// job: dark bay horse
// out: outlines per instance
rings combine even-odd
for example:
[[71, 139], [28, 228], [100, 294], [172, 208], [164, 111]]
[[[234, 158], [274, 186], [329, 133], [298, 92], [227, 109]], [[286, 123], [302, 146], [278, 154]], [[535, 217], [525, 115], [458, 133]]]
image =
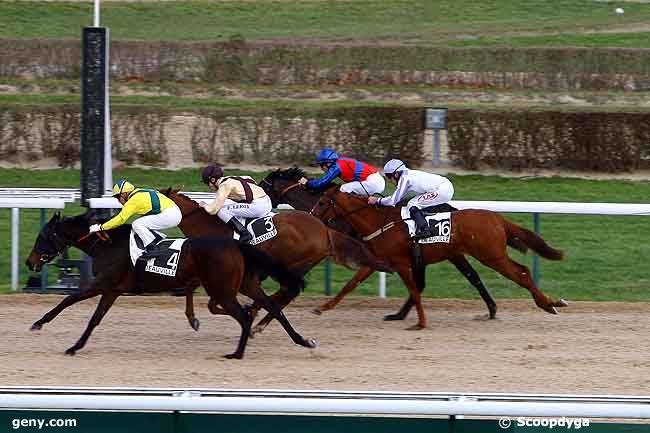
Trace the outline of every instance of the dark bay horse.
[[[284, 266], [293, 269], [299, 269], [306, 273], [325, 258], [330, 257], [338, 264], [351, 268], [363, 266], [388, 272], [393, 272], [384, 262], [376, 258], [364, 244], [344, 234], [329, 228], [319, 219], [306, 212], [295, 211], [279, 213], [272, 219], [277, 228], [277, 236], [256, 245], [257, 248], [267, 253]], [[181, 210], [183, 217], [179, 227], [186, 236], [193, 237], [212, 235], [218, 235], [232, 237], [233, 233], [232, 229], [217, 217], [209, 214], [192, 199], [176, 190], [170, 188], [160, 191], [174, 201]], [[283, 308], [298, 295], [293, 291], [289, 291], [283, 287], [271, 297]], [[261, 332], [272, 319], [272, 315], [267, 315], [254, 327], [253, 332]]]
[[[242, 330], [236, 351], [225, 357], [242, 359], [253, 319], [249, 310], [241, 306], [237, 300], [237, 293], [241, 292], [269, 311], [282, 325], [295, 343], [307, 347], [315, 347], [315, 341], [305, 339], [293, 329], [277, 304], [264, 293], [259, 282], [269, 275], [297, 294], [304, 286], [303, 274], [289, 269], [255, 248], [224, 237], [188, 238], [181, 247], [174, 277], [147, 273], [143, 288], [145, 293], [155, 293], [183, 286], [187, 295], [202, 284], [210, 298], [209, 307], [212, 312], [217, 306], [237, 320]], [[32, 330], [39, 330], [67, 307], [83, 300], [102, 295], [97, 307], [80, 339], [73, 346], [66, 350], [66, 354], [73, 355], [85, 345], [93, 330], [121, 294], [134, 292], [135, 276], [129, 253], [129, 243], [130, 225], [125, 225], [111, 231], [88, 235], [89, 225], [93, 222], [88, 214], [63, 218], [57, 212], [42, 229], [26, 262], [29, 269], [39, 271], [44, 263], [48, 263], [71, 245], [93, 257], [93, 267], [96, 277], [90, 286], [82, 291], [68, 296], [55, 307], [32, 325]], [[194, 327], [192, 310], [187, 318]]]
[[[313, 191], [300, 186], [298, 180], [307, 175], [300, 169], [295, 167], [285, 170], [277, 170], [271, 173], [261, 181], [260, 185], [270, 197], [275, 208], [282, 203], [286, 203], [299, 210], [311, 211], [325, 191]], [[478, 275], [469, 262], [462, 254], [451, 256], [448, 259], [465, 278], [475, 287], [488, 308], [488, 319], [496, 318], [497, 307], [495, 302], [489, 293]], [[343, 298], [374, 273], [374, 269], [362, 266], [353, 277], [333, 298], [314, 310], [315, 314], [320, 314], [335, 307]], [[387, 315], [384, 320], [403, 320], [415, 303], [410, 296], [396, 314]], [[334, 225], [329, 225], [333, 228], [352, 234], [352, 229], [342, 221], [333, 221]], [[448, 205], [438, 211], [443, 212], [458, 210]], [[374, 254], [380, 254], [376, 250]]]
[[563, 299], [557, 300], [541, 292], [534, 283], [527, 267], [512, 260], [507, 253], [508, 239], [515, 239], [548, 260], [560, 260], [564, 257], [562, 251], [552, 248], [537, 234], [513, 223], [497, 213], [488, 210], [468, 209], [451, 213], [451, 229], [449, 243], [421, 244], [423, 266], [415, 266], [413, 255], [413, 245], [404, 227], [399, 208], [394, 208], [368, 205], [366, 198], [340, 192], [338, 188], [332, 188], [323, 195], [314, 207], [312, 213], [323, 220], [343, 220], [368, 241], [378, 257], [386, 259], [391, 267], [400, 275], [415, 303], [419, 319], [417, 324], [411, 329], [422, 329], [428, 325], [421, 302], [421, 293], [415, 280], [423, 278], [425, 265], [442, 261], [458, 255], [470, 255], [486, 266], [490, 267], [509, 279], [530, 291], [537, 306], [550, 313], [557, 314], [556, 307], [563, 307], [567, 305]]

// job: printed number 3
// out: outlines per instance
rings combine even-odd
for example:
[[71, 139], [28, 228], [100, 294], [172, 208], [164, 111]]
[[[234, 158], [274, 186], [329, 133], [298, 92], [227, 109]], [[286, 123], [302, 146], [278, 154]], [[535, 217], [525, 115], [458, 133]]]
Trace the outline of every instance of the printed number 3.
[[266, 218], [265, 219], [265, 226], [267, 231], [271, 231], [273, 228], [272, 217], [268, 217]]

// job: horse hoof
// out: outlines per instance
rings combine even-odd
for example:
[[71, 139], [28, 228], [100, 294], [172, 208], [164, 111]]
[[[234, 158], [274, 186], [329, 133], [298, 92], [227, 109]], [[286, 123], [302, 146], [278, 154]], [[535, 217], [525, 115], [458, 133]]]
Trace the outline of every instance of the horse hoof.
[[30, 331], [38, 331], [42, 329], [42, 325], [37, 323], [35, 323], [30, 327]]
[[545, 310], [551, 314], [557, 315], [558, 313], [557, 309], [553, 306], [549, 306], [551, 307]]
[[198, 331], [200, 326], [200, 321], [196, 318], [192, 320], [190, 324], [191, 324], [192, 329], [193, 329], [196, 331]]
[[486, 321], [490, 320], [495, 319], [495, 316], [490, 314], [484, 314], [480, 315], [477, 315], [473, 317], [473, 320], [480, 321]]
[[384, 317], [384, 321], [393, 321], [402, 320], [405, 318], [397, 314], [390, 314], [385, 316]]
[[569, 305], [567, 301], [563, 299], [559, 299], [555, 305], [557, 307], [567, 307]]
[[319, 315], [318, 316], [322, 315], [322, 310], [318, 308], [316, 308], [310, 311], [315, 315]]
[[413, 331], [425, 329], [426, 327], [419, 324], [416, 324], [410, 327], [406, 328], [406, 330]]
[[233, 353], [232, 354], [224, 355], [224, 358], [229, 359], [241, 359], [243, 358], [243, 354]]
[[317, 342], [315, 339], [307, 339], [305, 342], [305, 347], [312, 348], [312, 349], [318, 347], [318, 343]]
[[74, 348], [70, 348], [65, 351], [65, 353], [66, 355], [73, 356], [76, 354], [76, 350]]

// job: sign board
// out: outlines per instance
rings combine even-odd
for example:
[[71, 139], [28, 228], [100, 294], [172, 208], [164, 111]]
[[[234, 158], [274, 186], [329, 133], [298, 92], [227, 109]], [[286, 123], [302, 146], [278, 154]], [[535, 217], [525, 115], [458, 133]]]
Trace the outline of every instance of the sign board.
[[447, 108], [425, 108], [425, 129], [446, 129], [447, 127], [446, 123], [447, 117]]

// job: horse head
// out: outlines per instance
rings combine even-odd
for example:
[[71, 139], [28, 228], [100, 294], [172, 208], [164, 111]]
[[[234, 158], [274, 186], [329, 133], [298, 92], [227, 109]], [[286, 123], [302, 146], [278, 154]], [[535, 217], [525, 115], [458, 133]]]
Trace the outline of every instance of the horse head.
[[61, 214], [57, 212], [42, 228], [37, 237], [33, 247], [25, 263], [30, 270], [36, 271], [40, 271], [43, 265], [50, 262], [83, 236], [88, 233], [89, 221], [93, 215], [89, 213], [75, 217], [61, 218]]
[[299, 180], [303, 177], [307, 177], [306, 173], [301, 169], [297, 167], [293, 167], [285, 170], [279, 169], [272, 172], [263, 179], [259, 184], [271, 199], [273, 207], [277, 207], [280, 204], [287, 203], [297, 210], [310, 211], [320, 197], [323, 191], [315, 191], [307, 189], [300, 185]]

